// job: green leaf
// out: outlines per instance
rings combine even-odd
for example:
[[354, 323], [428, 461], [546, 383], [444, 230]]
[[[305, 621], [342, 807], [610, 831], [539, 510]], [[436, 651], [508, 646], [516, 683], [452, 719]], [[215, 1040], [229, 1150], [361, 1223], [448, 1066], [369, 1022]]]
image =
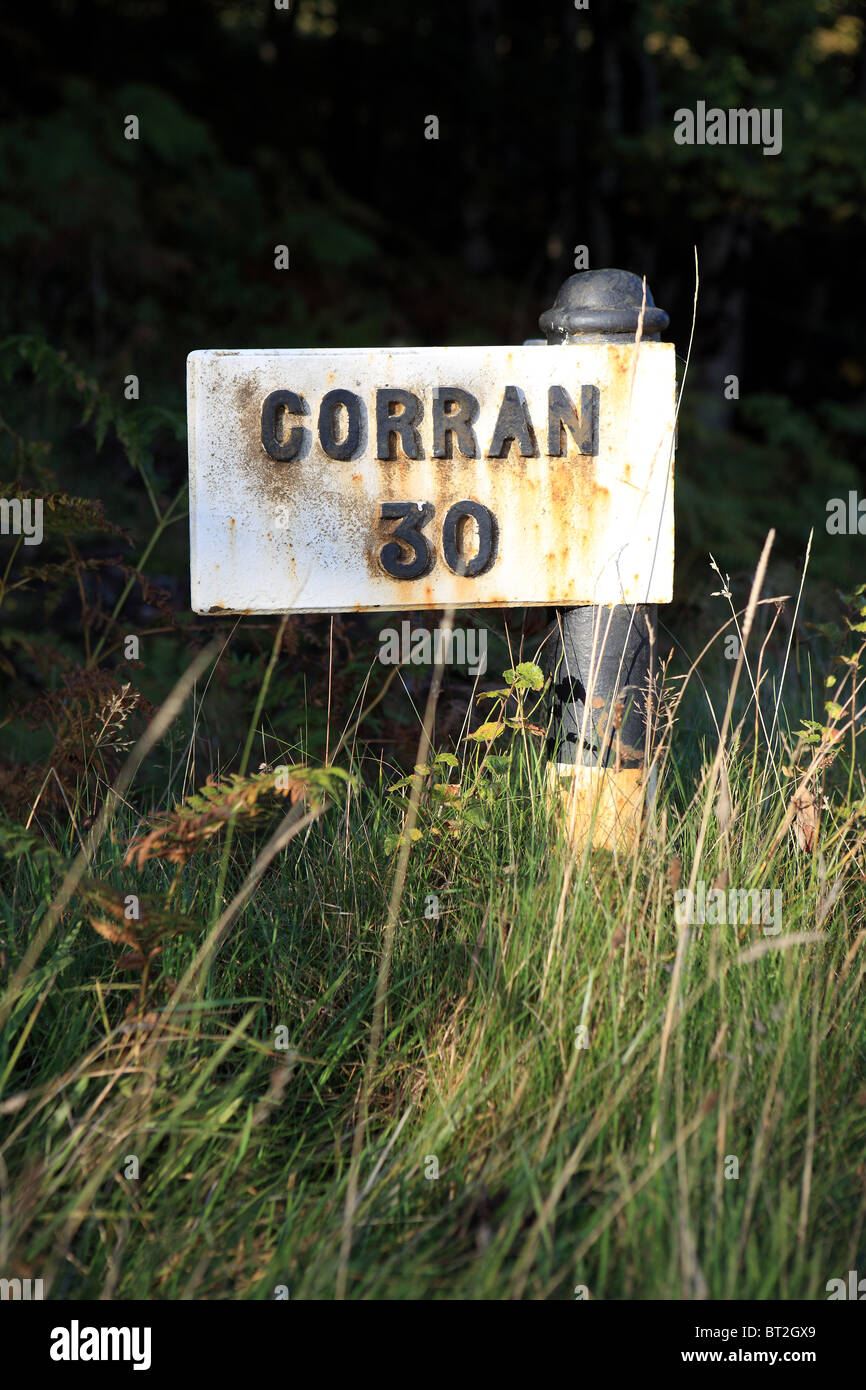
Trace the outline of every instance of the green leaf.
[[483, 724], [474, 732], [466, 736], [469, 739], [477, 742], [488, 741], [492, 741], [500, 735], [505, 727], [504, 721], [488, 721]]
[[492, 773], [500, 775], [505, 774], [510, 770], [512, 758], [510, 754], [504, 755], [496, 755], [490, 754], [487, 759], [485, 765], [486, 770]]
[[537, 664], [530, 662], [523, 662], [513, 669], [508, 670], [503, 673], [505, 679], [512, 688], [521, 690], [528, 689], [539, 691], [543, 689], [545, 682], [544, 674]]
[[[390, 834], [385, 838], [384, 845], [385, 854], [391, 855], [403, 842], [406, 837], [401, 833], [399, 834]], [[410, 839], [413, 844], [423, 838], [423, 832], [416, 827], [410, 833]]]
[[447, 802], [453, 805], [459, 802], [461, 790], [459, 784], [444, 782], [433, 786], [431, 794], [434, 799], [440, 802]]

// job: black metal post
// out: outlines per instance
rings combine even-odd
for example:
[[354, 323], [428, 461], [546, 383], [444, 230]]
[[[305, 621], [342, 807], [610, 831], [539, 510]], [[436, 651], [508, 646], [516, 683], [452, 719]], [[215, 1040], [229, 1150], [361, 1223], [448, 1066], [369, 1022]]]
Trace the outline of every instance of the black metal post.
[[[649, 628], [656, 632], [657, 605], [615, 605], [611, 607], [588, 606], [560, 610], [549, 645], [548, 665], [554, 674], [550, 754], [560, 771], [573, 770], [576, 763], [613, 772], [643, 768], [646, 742], [646, 695], [651, 672], [652, 650]], [[539, 325], [549, 344], [626, 344], [636, 340], [643, 300], [643, 286], [640, 276], [614, 268], [581, 272], [566, 279], [552, 307], [540, 316]], [[641, 340], [658, 341], [669, 321], [667, 313], [656, 306], [647, 287]]]

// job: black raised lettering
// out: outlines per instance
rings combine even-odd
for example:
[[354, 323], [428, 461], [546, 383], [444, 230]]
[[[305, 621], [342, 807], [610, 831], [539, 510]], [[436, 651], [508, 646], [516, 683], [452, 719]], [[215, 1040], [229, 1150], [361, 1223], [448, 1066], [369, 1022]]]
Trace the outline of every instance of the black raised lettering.
[[[433, 391], [432, 412], [433, 442], [432, 453], [434, 458], [453, 458], [453, 438], [464, 458], [476, 458], [478, 454], [476, 435], [472, 427], [479, 414], [479, 403], [472, 394], [460, 387], [436, 387]], [[455, 411], [446, 410], [452, 406], [457, 406]]]
[[578, 412], [566, 389], [557, 385], [551, 385], [548, 391], [548, 443], [547, 452], [549, 457], [560, 457], [567, 452], [566, 428], [571, 435], [580, 454], [596, 454], [595, 442], [598, 398], [599, 392], [596, 386], [586, 385], [580, 386], [580, 404]]
[[309, 406], [303, 397], [290, 390], [280, 389], [270, 393], [263, 402], [261, 416], [261, 439], [265, 452], [273, 461], [286, 462], [298, 458], [309, 432], [301, 426], [295, 426], [282, 438], [281, 418], [287, 415], [306, 416], [310, 414]]
[[[318, 420], [318, 432], [322, 449], [331, 458], [340, 461], [352, 459], [360, 444], [365, 408], [360, 397], [348, 390], [338, 388], [327, 392], [322, 399]], [[336, 415], [340, 406], [345, 408], [348, 421], [345, 439], [339, 441], [336, 436]]]
[[[416, 428], [423, 416], [423, 405], [419, 398], [409, 391], [398, 388], [379, 388], [376, 394], [377, 459], [391, 461], [397, 457], [395, 437], [399, 437], [399, 443], [406, 458], [421, 459], [424, 455], [419, 434]], [[396, 405], [402, 407], [399, 414], [391, 414], [391, 408]]]
[[[387, 502], [381, 504], [381, 515], [383, 519], [399, 519], [400, 523], [391, 534], [393, 538], [380, 551], [380, 561], [387, 574], [399, 579], [414, 579], [423, 575], [431, 566], [433, 558], [432, 548], [426, 537], [421, 534], [420, 528], [426, 525], [434, 516], [434, 506], [426, 501], [420, 505], [412, 502]], [[405, 559], [402, 546], [397, 543], [398, 539], [413, 552], [411, 558]]]
[[512, 442], [517, 442], [519, 453], [524, 457], [537, 457], [539, 453], [526, 399], [522, 388], [510, 385], [505, 388], [495, 428], [488, 451], [488, 457], [505, 457], [508, 453]]
[[[495, 517], [487, 507], [470, 500], [465, 500], [452, 505], [443, 521], [442, 536], [444, 558], [450, 569], [456, 574], [468, 577], [475, 577], [487, 568], [496, 555], [498, 530]], [[458, 533], [462, 530], [461, 541], [465, 539], [465, 527], [461, 527], [461, 522], [470, 517], [475, 521], [478, 531], [479, 543], [477, 553], [467, 562], [461, 553], [462, 545], [458, 547]]]

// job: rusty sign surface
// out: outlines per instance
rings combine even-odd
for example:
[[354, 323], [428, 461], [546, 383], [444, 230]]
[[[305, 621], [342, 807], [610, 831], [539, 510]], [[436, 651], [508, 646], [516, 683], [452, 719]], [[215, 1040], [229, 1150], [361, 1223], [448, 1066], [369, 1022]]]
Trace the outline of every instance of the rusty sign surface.
[[673, 578], [673, 445], [675, 418], [674, 344], [645, 344], [194, 352], [188, 358], [188, 396], [192, 606], [196, 612], [283, 613], [551, 604], [669, 602]]

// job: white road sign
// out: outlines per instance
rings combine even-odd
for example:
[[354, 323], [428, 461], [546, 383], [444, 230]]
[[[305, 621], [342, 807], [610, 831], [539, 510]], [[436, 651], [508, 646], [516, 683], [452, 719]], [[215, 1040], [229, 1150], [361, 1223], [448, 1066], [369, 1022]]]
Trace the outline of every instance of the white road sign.
[[192, 607], [197, 612], [285, 613], [507, 606], [669, 602], [673, 592], [674, 344], [645, 344], [194, 352], [188, 358], [188, 394]]

